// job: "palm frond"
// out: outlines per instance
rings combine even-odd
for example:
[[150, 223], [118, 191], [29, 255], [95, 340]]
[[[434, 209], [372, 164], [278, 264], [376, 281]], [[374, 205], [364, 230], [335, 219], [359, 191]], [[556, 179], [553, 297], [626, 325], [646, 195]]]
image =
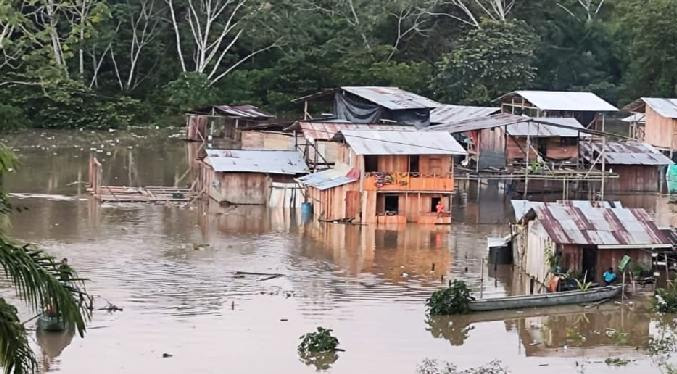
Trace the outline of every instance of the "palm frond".
[[23, 374], [36, 372], [37, 366], [37, 362], [29, 344], [25, 328], [19, 320], [16, 308], [7, 302], [2, 298], [0, 298], [0, 366], [2, 366], [5, 374]]

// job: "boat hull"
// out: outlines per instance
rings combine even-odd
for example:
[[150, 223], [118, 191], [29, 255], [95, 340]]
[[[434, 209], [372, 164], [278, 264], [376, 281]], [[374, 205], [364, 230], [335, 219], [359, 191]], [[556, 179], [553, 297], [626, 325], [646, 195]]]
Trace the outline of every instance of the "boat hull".
[[561, 305], [591, 303], [619, 296], [622, 286], [607, 286], [584, 291], [578, 290], [562, 292], [550, 293], [539, 295], [534, 295], [512, 296], [508, 297], [477, 300], [470, 302], [469, 308], [473, 311], [484, 311], [544, 307]]

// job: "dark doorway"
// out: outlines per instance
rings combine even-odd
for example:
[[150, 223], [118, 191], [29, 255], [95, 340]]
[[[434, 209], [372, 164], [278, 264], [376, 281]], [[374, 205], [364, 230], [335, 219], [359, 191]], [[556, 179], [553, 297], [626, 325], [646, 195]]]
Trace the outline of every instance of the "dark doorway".
[[378, 156], [369, 155], [365, 155], [364, 158], [365, 168], [365, 172], [377, 172], [378, 170]]
[[537, 148], [538, 152], [542, 157], [546, 157], [547, 153], [547, 139], [539, 139], [537, 144]]
[[586, 281], [595, 281], [596, 277], [597, 253], [595, 247], [583, 247], [583, 253], [582, 274], [586, 275]]
[[441, 201], [441, 197], [432, 197], [431, 199], [431, 203], [430, 212], [436, 212], [437, 210], [437, 204]]
[[409, 158], [409, 172], [412, 173], [416, 173], [416, 177], [420, 171], [420, 166], [419, 168], [420, 163], [420, 159], [418, 155], [410, 155]]
[[388, 195], [384, 196], [384, 202], [385, 210], [386, 214], [390, 213], [396, 215], [399, 211], [399, 196], [395, 195]]

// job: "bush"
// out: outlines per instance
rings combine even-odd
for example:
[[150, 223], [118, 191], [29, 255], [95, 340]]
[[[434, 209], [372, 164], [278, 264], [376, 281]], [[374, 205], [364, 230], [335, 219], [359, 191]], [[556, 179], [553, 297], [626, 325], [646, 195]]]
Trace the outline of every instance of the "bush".
[[668, 286], [665, 288], [657, 288], [655, 294], [654, 307], [658, 312], [665, 313], [673, 313], [677, 312], [677, 283], [673, 282], [669, 282]]
[[475, 299], [470, 295], [470, 290], [463, 281], [454, 280], [451, 286], [447, 288], [438, 290], [433, 293], [430, 298], [426, 300], [426, 305], [429, 315], [440, 315], [463, 314], [470, 312], [469, 306], [470, 302]]
[[417, 372], [419, 374], [508, 374], [507, 369], [502, 366], [501, 362], [496, 360], [482, 366], [463, 370], [458, 369], [455, 365], [445, 361], [441, 362], [429, 359], [425, 359], [418, 365]]
[[299, 354], [317, 354], [337, 351], [336, 350], [339, 343], [337, 338], [331, 335], [332, 330], [321, 327], [317, 327], [317, 331], [305, 334], [299, 338], [302, 340], [298, 347]]

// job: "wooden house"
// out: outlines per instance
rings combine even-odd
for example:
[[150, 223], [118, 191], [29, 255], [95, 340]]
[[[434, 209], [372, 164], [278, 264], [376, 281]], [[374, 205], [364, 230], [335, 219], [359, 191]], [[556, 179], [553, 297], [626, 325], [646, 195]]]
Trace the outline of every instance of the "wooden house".
[[[454, 188], [453, 157], [467, 154], [448, 132], [430, 132], [383, 130], [341, 130], [335, 138], [342, 143], [338, 151], [337, 170], [321, 175], [319, 185], [311, 181], [306, 185], [310, 191], [306, 196], [314, 196], [313, 204], [320, 205], [314, 209], [317, 218], [324, 220], [347, 220], [368, 223], [450, 223], [451, 194]], [[437, 213], [437, 203], [442, 203], [444, 210], [442, 214]], [[305, 183], [316, 175], [310, 175], [298, 181]], [[323, 182], [330, 186], [324, 189], [320, 186]]]
[[232, 140], [239, 140], [239, 130], [255, 127], [266, 123], [275, 117], [271, 114], [267, 113], [252, 105], [217, 105], [212, 107], [201, 108], [186, 114], [186, 139], [190, 141], [197, 141], [204, 142], [208, 140], [210, 136]]
[[652, 145], [663, 151], [669, 152], [671, 156], [677, 149], [677, 99], [643, 97], [636, 100], [632, 103], [623, 108], [626, 111], [639, 114], [644, 114], [643, 141]]
[[532, 117], [571, 117], [575, 118], [587, 128], [594, 128], [596, 123], [603, 121], [605, 113], [614, 112], [618, 109], [593, 93], [589, 92], [536, 91], [520, 90], [503, 95], [500, 99], [501, 112], [506, 113], [522, 115], [523, 114]]
[[522, 163], [528, 161], [541, 160], [547, 162], [576, 164], [578, 160], [578, 146], [581, 135], [582, 126], [575, 118], [536, 118], [502, 113], [490, 116], [469, 119], [459, 122], [428, 127], [425, 131], [447, 131], [452, 134], [464, 144], [474, 167], [480, 170], [488, 168], [505, 168], [515, 163]]
[[[652, 146], [638, 141], [615, 142], [607, 141], [604, 146], [604, 158], [606, 170], [610, 170], [619, 177], [609, 180], [605, 187], [605, 192], [614, 193], [639, 192], [657, 192], [661, 190], [660, 185], [664, 179], [666, 167], [673, 163], [670, 159]], [[588, 165], [594, 164], [599, 167], [601, 160], [603, 145], [602, 141], [589, 139], [590, 140], [581, 142], [581, 155]]]
[[249, 205], [271, 205], [283, 204], [287, 206], [293, 206], [300, 205], [301, 195], [296, 193], [296, 184], [293, 179], [309, 172], [301, 154], [296, 151], [254, 150], [207, 150], [207, 156], [203, 161], [200, 189], [212, 199], [222, 204]]
[[512, 229], [514, 235], [512, 245], [514, 262], [539, 284], [545, 284], [554, 265], [561, 273], [570, 271], [585, 275], [587, 280], [601, 282], [601, 275], [609, 268], [616, 269], [621, 259], [627, 254], [633, 263], [645, 269], [651, 269], [652, 263], [651, 254], [653, 249], [672, 249], [672, 244], [664, 232], [657, 227], [654, 221], [644, 209], [594, 207], [590, 205], [565, 203], [542, 203], [530, 209]]
[[[293, 100], [304, 104], [304, 120], [321, 119], [328, 119], [361, 124], [373, 124], [382, 122], [406, 124], [418, 128], [430, 126], [430, 115], [431, 109], [440, 106], [441, 104], [419, 95], [401, 89], [397, 87], [375, 86], [341, 86], [343, 87], [323, 91]], [[314, 115], [310, 112], [309, 102], [324, 102], [322, 109], [331, 110]]]

